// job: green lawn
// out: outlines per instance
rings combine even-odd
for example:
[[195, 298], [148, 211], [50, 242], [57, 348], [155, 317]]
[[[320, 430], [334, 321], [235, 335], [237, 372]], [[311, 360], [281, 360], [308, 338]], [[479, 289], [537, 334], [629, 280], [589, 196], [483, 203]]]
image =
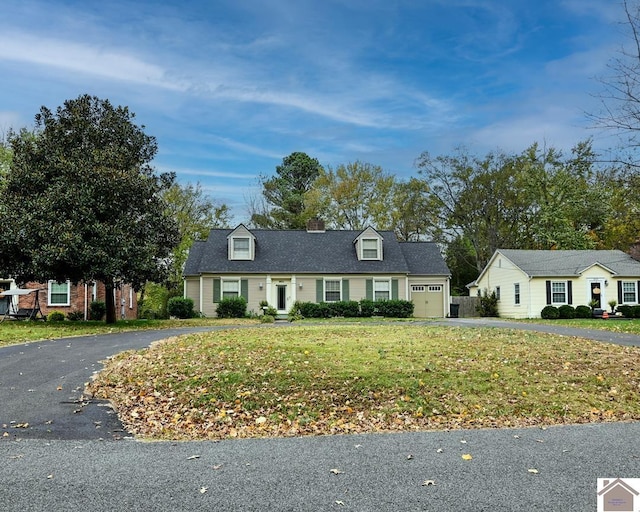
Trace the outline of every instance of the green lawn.
[[4, 346], [19, 343], [83, 335], [90, 335], [146, 329], [166, 329], [166, 328], [244, 323], [249, 324], [258, 322], [254, 320], [190, 319], [188, 320], [139, 320], [121, 321], [108, 325], [103, 322], [82, 321], [74, 322], [69, 321], [57, 322], [31, 321], [14, 321], [8, 320], [0, 323], [0, 346]]
[[112, 358], [87, 391], [113, 402], [126, 426], [141, 437], [169, 439], [217, 439], [231, 437], [289, 436], [363, 432], [541, 425], [640, 419], [640, 349], [509, 329], [474, 329], [402, 324], [376, 325], [304, 325], [287, 328], [262, 328], [219, 331], [170, 339], [145, 350], [124, 353]]

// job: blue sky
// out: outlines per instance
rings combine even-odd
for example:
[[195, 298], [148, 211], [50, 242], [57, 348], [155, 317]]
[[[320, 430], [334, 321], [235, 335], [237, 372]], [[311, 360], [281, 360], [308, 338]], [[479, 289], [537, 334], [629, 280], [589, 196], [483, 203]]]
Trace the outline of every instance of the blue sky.
[[496, 149], [519, 153], [535, 141], [567, 151], [577, 142], [594, 136], [596, 148], [611, 145], [605, 135], [590, 129], [585, 113], [597, 110], [598, 77], [607, 72], [607, 64], [623, 44], [622, 7], [617, 0], [191, 0], [180, 1], [4, 0], [0, 14], [0, 131], [33, 126], [33, 118], [42, 105], [54, 109], [68, 99], [87, 93], [130, 108], [160, 146], [154, 163], [158, 170], [176, 172], [180, 182], [200, 183], [209, 196], [233, 207], [236, 222], [246, 221], [246, 202], [259, 192], [257, 175], [272, 175], [283, 157], [300, 150], [331, 167], [358, 160], [378, 165], [404, 179], [416, 174], [414, 160], [425, 150], [433, 155], [450, 154], [461, 144], [480, 156]]

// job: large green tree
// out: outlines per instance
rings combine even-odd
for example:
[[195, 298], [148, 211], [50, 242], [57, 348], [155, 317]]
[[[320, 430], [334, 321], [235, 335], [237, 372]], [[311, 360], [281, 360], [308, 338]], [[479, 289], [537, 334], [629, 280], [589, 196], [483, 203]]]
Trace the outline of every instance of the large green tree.
[[301, 229], [305, 228], [307, 220], [315, 215], [309, 211], [305, 202], [305, 198], [322, 169], [318, 160], [302, 152], [295, 152], [284, 158], [281, 164], [276, 167], [276, 174], [270, 177], [260, 176], [263, 201], [255, 201], [250, 207], [251, 223], [258, 227], [277, 229]]
[[0, 258], [0, 274], [13, 276], [18, 282], [50, 280], [80, 282], [103, 281], [107, 288], [107, 322], [115, 322], [113, 288], [124, 281], [139, 287], [148, 280], [161, 281], [169, 274], [166, 262], [179, 239], [176, 223], [169, 215], [163, 194], [175, 180], [172, 174], [156, 174], [151, 164], [157, 150], [156, 140], [133, 122], [134, 116], [128, 109], [88, 95], [66, 102], [54, 112], [43, 106], [37, 115], [34, 137], [9, 135], [13, 158], [0, 199], [4, 224], [0, 237], [3, 249]]
[[394, 176], [385, 172], [381, 167], [371, 164], [357, 161], [344, 165], [340, 165], [334, 170], [330, 168], [321, 172], [312, 189], [306, 197], [311, 210], [325, 219], [330, 226], [336, 229], [348, 229], [355, 230], [362, 229], [370, 225], [378, 229], [393, 229], [393, 193], [396, 182]]
[[542, 249], [583, 249], [598, 246], [606, 223], [611, 213], [611, 191], [609, 174], [594, 167], [596, 160], [589, 140], [576, 145], [568, 158], [553, 148], [541, 148], [535, 143], [518, 156], [495, 151], [480, 159], [461, 150], [455, 155], [432, 158], [425, 152], [418, 161], [420, 172], [430, 188], [432, 210], [443, 234], [443, 243], [461, 238], [473, 248], [478, 272], [484, 267], [497, 248]]
[[176, 182], [163, 193], [163, 198], [167, 205], [169, 216], [177, 222], [178, 229], [180, 236], [180, 243], [172, 250], [171, 265], [171, 270], [167, 285], [170, 292], [174, 292], [182, 289], [182, 275], [183, 267], [188, 255], [189, 250], [194, 241], [206, 239], [211, 229], [216, 228], [229, 228], [231, 219], [231, 213], [229, 207], [225, 204], [218, 205], [204, 192], [200, 183], [183, 185]]

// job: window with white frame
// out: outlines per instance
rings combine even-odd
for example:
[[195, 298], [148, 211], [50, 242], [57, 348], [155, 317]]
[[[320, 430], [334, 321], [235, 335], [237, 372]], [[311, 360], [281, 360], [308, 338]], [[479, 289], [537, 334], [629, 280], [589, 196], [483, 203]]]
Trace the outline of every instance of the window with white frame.
[[374, 286], [374, 301], [385, 300], [389, 300], [390, 298], [391, 285], [390, 280], [374, 280], [373, 286]]
[[496, 286], [495, 291], [497, 301], [501, 299], [501, 290], [500, 286]]
[[379, 259], [379, 243], [378, 239], [374, 238], [366, 238], [361, 240], [362, 246], [362, 259]]
[[48, 285], [48, 305], [55, 306], [70, 306], [70, 282], [68, 281], [62, 283], [58, 283], [54, 281], [49, 281]]
[[232, 240], [232, 258], [235, 260], [246, 260], [250, 259], [250, 239], [247, 237], [233, 237]]
[[555, 281], [551, 283], [552, 303], [557, 304], [567, 304], [567, 285], [566, 281]]
[[341, 280], [325, 280], [325, 296], [324, 298], [325, 302], [337, 302], [341, 300]]
[[227, 281], [229, 280], [223, 280], [221, 284], [222, 295], [222, 299], [234, 298], [238, 298], [240, 295], [240, 282], [237, 280]]
[[622, 283], [622, 293], [623, 303], [627, 304], [630, 303], [637, 303], [637, 290], [635, 281], [627, 281]]
[[516, 305], [520, 305], [520, 285], [519, 283], [515, 283], [514, 286], [514, 304]]

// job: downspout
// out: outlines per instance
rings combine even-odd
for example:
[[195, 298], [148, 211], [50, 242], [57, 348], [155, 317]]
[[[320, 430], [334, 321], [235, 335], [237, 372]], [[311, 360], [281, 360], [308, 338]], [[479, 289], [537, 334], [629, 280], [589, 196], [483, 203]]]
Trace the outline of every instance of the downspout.
[[88, 321], [88, 285], [85, 281], [84, 286], [84, 290], [85, 294], [84, 299], [84, 321]]

